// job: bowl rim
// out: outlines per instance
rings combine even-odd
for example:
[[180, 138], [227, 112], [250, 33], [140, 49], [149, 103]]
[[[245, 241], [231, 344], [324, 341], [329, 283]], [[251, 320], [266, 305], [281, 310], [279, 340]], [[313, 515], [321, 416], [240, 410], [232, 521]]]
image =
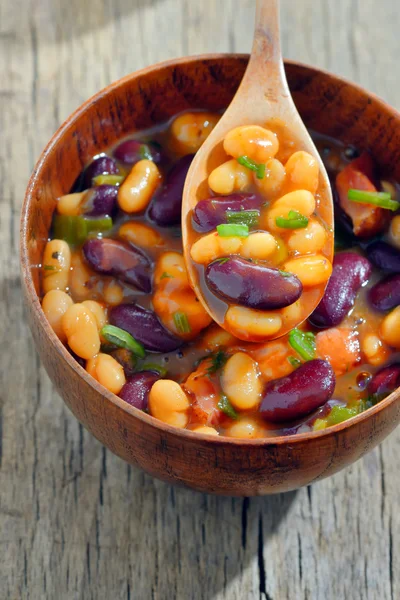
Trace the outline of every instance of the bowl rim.
[[[196, 432], [169, 425], [135, 407], [130, 405], [99, 384], [71, 355], [52, 329], [43, 312], [33, 282], [28, 255], [27, 228], [29, 210], [39, 173], [46, 162], [48, 156], [57, 145], [58, 141], [83, 113], [105, 95], [108, 95], [129, 81], [167, 67], [192, 62], [204, 62], [221, 59], [249, 60], [249, 53], [207, 53], [176, 58], [159, 62], [128, 74], [98, 91], [73, 111], [55, 132], [45, 147], [35, 165], [28, 183], [21, 211], [20, 226], [20, 267], [22, 282], [33, 311], [44, 332], [44, 336], [52, 344], [53, 350], [101, 396], [118, 408], [152, 428], [165, 432], [178, 438], [221, 445], [259, 447], [290, 445], [323, 438], [328, 438], [360, 424], [368, 420], [400, 399], [399, 387], [383, 400], [359, 414], [343, 422], [319, 431], [312, 431], [266, 438], [247, 439], [243, 438], [233, 438], [224, 435], [218, 436]], [[382, 110], [390, 112], [392, 117], [400, 120], [400, 113], [376, 95], [367, 91], [361, 86], [331, 72], [293, 60], [284, 60], [285, 64], [301, 68], [315, 74], [321, 73], [355, 89], [360, 93], [375, 101]]]

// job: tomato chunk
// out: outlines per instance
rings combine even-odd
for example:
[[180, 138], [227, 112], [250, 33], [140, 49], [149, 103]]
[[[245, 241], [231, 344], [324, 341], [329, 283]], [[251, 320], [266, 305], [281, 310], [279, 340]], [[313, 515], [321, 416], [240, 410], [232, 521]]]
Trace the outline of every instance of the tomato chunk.
[[354, 160], [341, 171], [336, 178], [336, 187], [340, 206], [352, 222], [354, 235], [361, 237], [369, 237], [382, 231], [385, 227], [390, 217], [390, 211], [377, 206], [353, 202], [348, 199], [348, 190], [354, 189], [371, 192], [377, 191], [373, 181], [374, 166], [371, 156], [365, 152], [361, 156]]

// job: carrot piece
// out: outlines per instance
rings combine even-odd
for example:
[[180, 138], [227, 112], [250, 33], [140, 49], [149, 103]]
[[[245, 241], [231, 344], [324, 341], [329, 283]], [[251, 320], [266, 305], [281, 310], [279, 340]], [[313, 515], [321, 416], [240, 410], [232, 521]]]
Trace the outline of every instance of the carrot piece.
[[354, 160], [339, 173], [336, 178], [336, 187], [338, 194], [339, 204], [346, 214], [352, 221], [354, 234], [360, 237], [367, 237], [376, 234], [384, 229], [390, 217], [390, 211], [377, 206], [366, 204], [361, 204], [353, 202], [348, 199], [348, 191], [351, 189], [373, 192], [377, 191], [375, 185], [372, 183], [374, 167], [372, 159], [368, 153], [363, 153], [360, 157]]
[[327, 329], [316, 334], [316, 346], [317, 356], [326, 360], [330, 363], [336, 375], [339, 376], [347, 372], [356, 366], [360, 362], [361, 358], [360, 345], [357, 333], [349, 328], [341, 327]]

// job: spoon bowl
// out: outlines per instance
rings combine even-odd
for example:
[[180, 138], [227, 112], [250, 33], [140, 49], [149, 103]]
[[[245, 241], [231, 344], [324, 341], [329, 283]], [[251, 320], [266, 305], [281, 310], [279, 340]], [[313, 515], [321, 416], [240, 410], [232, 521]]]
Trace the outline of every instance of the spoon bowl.
[[[326, 226], [327, 235], [323, 253], [332, 263], [334, 246], [333, 200], [328, 176], [323, 163], [293, 101], [286, 79], [280, 47], [279, 24], [279, 0], [257, 0], [256, 16], [253, 46], [249, 62], [241, 83], [232, 101], [220, 120], [195, 156], [187, 175], [182, 202], [182, 230], [184, 254], [190, 282], [200, 301], [213, 319], [222, 327], [237, 337], [249, 341], [261, 341], [260, 336], [254, 337], [250, 334], [242, 335], [237, 330], [231, 328], [224, 317], [225, 311], [218, 300], [214, 302], [200, 271], [193, 262], [190, 253], [193, 242], [190, 229], [192, 211], [199, 201], [210, 196], [208, 184], [208, 177], [213, 170], [229, 159], [223, 148], [223, 142], [227, 134], [236, 127], [248, 125], [256, 125], [289, 134], [295, 150], [304, 150], [316, 158], [319, 168], [319, 192], [318, 214]], [[301, 322], [305, 320], [313, 311], [321, 300], [326, 286], [320, 286], [318, 293], [307, 293], [307, 314], [302, 314]], [[268, 340], [284, 335], [295, 326], [299, 324], [287, 320], [275, 335], [268, 336]]]

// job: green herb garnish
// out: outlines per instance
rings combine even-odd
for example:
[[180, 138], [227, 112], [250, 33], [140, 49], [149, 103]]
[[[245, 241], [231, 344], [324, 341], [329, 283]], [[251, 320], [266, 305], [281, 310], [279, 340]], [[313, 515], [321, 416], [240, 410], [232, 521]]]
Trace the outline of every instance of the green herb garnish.
[[168, 372], [167, 369], [156, 363], [146, 363], [141, 366], [141, 371], [153, 371], [158, 373], [162, 378], [166, 376]]
[[278, 269], [279, 272], [282, 277], [289, 277], [293, 274], [292, 273], [281, 270]]
[[258, 179], [263, 179], [265, 175], [265, 164], [256, 162], [244, 155], [237, 158], [237, 162], [243, 166], [255, 172]]
[[191, 332], [191, 328], [188, 319], [187, 315], [183, 312], [182, 311], [178, 311], [173, 314], [173, 318], [175, 326], [177, 330], [180, 334], [186, 334]]
[[213, 262], [223, 265], [221, 264], [224, 264], [230, 260], [230, 257], [225, 257], [217, 259]]
[[390, 193], [386, 192], [370, 192], [361, 190], [353, 189], [348, 190], [348, 199], [354, 202], [365, 204], [370, 204], [394, 211], [398, 210], [400, 207], [400, 203], [396, 201], [391, 199]]
[[99, 175], [93, 178], [92, 182], [95, 186], [106, 185], [111, 185], [118, 186], [124, 181], [125, 177], [125, 176], [121, 175], [103, 174], [104, 175]]
[[343, 406], [338, 405], [334, 405], [331, 410], [327, 418], [327, 425], [330, 426], [338, 424], [349, 419], [350, 418], [359, 414], [359, 408], [350, 408]]
[[55, 215], [53, 223], [53, 237], [57, 239], [61, 239], [72, 245], [82, 244], [89, 236], [98, 233], [109, 231], [114, 224], [110, 216], [101, 217], [67, 216], [65, 215]]
[[225, 365], [228, 359], [228, 355], [222, 350], [218, 350], [217, 352], [211, 354], [207, 357], [205, 358], [210, 358], [212, 362], [211, 363], [207, 370], [208, 374], [213, 374], [215, 373]]
[[287, 359], [290, 364], [295, 368], [297, 368], [302, 364], [300, 360], [298, 358], [291, 356], [290, 355]]
[[136, 340], [133, 336], [126, 331], [122, 329], [112, 325], [107, 324], [102, 328], [100, 332], [100, 336], [110, 343], [120, 348], [124, 348], [131, 351], [134, 355], [140, 358], [144, 358], [146, 355], [145, 350], [142, 344]]
[[240, 224], [247, 225], [249, 228], [258, 225], [260, 215], [260, 211], [256, 210], [245, 210], [236, 212], [227, 210], [226, 213], [226, 218], [228, 223], [233, 224]]
[[227, 396], [223, 395], [222, 395], [218, 403], [217, 404], [217, 408], [220, 410], [229, 417], [233, 419], [237, 419], [238, 418], [238, 414], [237, 413], [230, 402]]
[[56, 266], [52, 265], [43, 265], [43, 269], [46, 271], [57, 271], [57, 272], [62, 270], [62, 269]]
[[141, 159], [153, 160], [153, 156], [152, 155], [149, 147], [145, 144], [141, 144], [139, 150], [139, 155]]
[[217, 228], [218, 235], [222, 237], [248, 237], [249, 233], [249, 226], [242, 224], [219, 224]]
[[275, 220], [277, 226], [281, 228], [288, 229], [296, 229], [303, 228], [307, 227], [309, 220], [308, 218], [297, 211], [291, 209], [288, 214], [287, 218], [281, 217], [277, 217]]
[[174, 276], [166, 272], [163, 272], [161, 276], [160, 275], [160, 280], [167, 278], [174, 278]]
[[306, 333], [296, 328], [291, 330], [289, 334], [289, 343], [292, 347], [299, 355], [302, 359], [306, 361], [311, 360], [315, 358], [316, 347], [315, 342], [315, 336], [310, 332]]

